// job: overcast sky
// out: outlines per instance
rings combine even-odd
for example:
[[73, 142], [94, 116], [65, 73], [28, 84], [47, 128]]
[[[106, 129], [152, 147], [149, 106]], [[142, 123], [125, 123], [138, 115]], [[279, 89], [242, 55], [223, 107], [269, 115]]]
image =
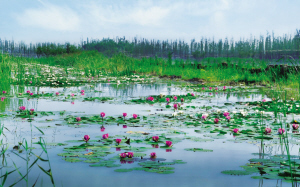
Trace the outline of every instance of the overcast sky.
[[167, 40], [182, 39], [188, 42], [194, 37], [197, 42], [203, 37], [219, 39], [227, 37], [237, 39], [242, 38], [249, 39], [251, 34], [256, 37], [260, 35], [266, 35], [267, 31], [274, 32], [276, 36], [281, 36], [284, 34], [294, 34], [296, 29], [300, 29], [300, 0], [110, 0], [13, 0], [0, 0], [0, 39], [14, 39], [15, 41], [36, 42], [66, 42], [77, 43], [83, 38], [84, 40], [88, 37], [93, 39], [107, 37], [114, 38], [117, 36], [131, 39], [136, 36], [151, 39], [160, 39]]

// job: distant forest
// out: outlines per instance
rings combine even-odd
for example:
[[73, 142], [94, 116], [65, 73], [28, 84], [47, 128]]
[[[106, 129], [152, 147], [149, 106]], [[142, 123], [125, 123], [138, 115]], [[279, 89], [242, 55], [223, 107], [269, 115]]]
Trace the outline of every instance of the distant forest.
[[208, 57], [235, 57], [244, 58], [277, 59], [287, 56], [298, 59], [300, 55], [300, 30], [296, 30], [296, 34], [293, 35], [275, 36], [269, 33], [265, 36], [261, 36], [258, 38], [251, 37], [247, 39], [241, 39], [237, 41], [230, 39], [221, 40], [216, 41], [210, 38], [203, 38], [199, 41], [193, 39], [189, 42], [185, 42], [184, 40], [151, 40], [143, 38], [139, 39], [136, 37], [130, 41], [126, 39], [117, 37], [115, 39], [105, 38], [101, 40], [97, 39], [88, 39], [85, 41], [81, 41], [80, 44], [73, 45], [68, 42], [64, 44], [56, 43], [46, 43], [26, 44], [22, 42], [17, 43], [12, 40], [0, 39], [0, 52], [18, 56], [34, 57], [49, 56], [78, 52], [82, 50], [96, 50], [108, 56], [112, 56], [118, 53], [123, 53], [129, 56], [140, 58], [143, 57], [154, 57], [154, 56], [166, 58], [194, 59], [199, 60]]

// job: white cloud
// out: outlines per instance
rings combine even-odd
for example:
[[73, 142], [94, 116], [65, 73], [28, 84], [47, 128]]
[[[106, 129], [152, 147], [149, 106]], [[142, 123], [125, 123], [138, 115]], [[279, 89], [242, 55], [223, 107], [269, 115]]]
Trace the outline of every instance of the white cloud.
[[75, 31], [78, 29], [80, 22], [79, 18], [75, 12], [69, 8], [67, 7], [61, 7], [48, 3], [42, 3], [42, 7], [40, 8], [35, 8], [27, 9], [23, 12], [18, 15], [16, 15], [16, 18], [19, 23], [24, 26], [31, 26], [46, 29], [57, 31]]

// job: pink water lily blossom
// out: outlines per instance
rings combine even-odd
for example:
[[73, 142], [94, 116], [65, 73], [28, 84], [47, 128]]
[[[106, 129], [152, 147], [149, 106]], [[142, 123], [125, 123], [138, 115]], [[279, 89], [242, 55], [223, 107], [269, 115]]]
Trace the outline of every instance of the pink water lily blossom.
[[5, 94], [8, 92], [4, 91], [1, 93]]
[[226, 90], [226, 86], [223, 86], [223, 89]]
[[133, 118], [136, 119], [137, 119], [138, 115], [137, 117], [137, 114], [133, 114]]
[[119, 144], [120, 144], [122, 140], [120, 139], [116, 139], [116, 143]]
[[108, 139], [109, 135], [108, 132], [107, 134], [103, 134], [102, 138], [104, 139]]
[[214, 122], [216, 125], [219, 121], [219, 119], [217, 118], [216, 119], [215, 117]]
[[207, 120], [205, 119], [209, 116], [205, 115], [202, 115], [202, 119]]
[[266, 99], [263, 99], [262, 102], [266, 102]]
[[21, 106], [20, 105], [19, 110], [23, 111], [27, 108], [25, 106]]
[[176, 111], [178, 109], [178, 105], [175, 103], [173, 106]]
[[181, 102], [184, 102], [184, 98], [181, 98]]
[[89, 135], [85, 135], [84, 137], [84, 141], [87, 143], [90, 139], [90, 136]]
[[147, 98], [147, 100], [152, 101], [154, 100], [154, 98], [150, 96], [150, 97]]
[[123, 117], [126, 117], [127, 115], [127, 113], [123, 113]]
[[234, 133], [238, 133], [239, 129], [236, 128], [234, 129], [233, 130]]
[[224, 112], [223, 114], [225, 117], [230, 115], [230, 113], [228, 112]]
[[5, 97], [1, 97], [1, 101], [4, 101]]
[[122, 158], [126, 158], [127, 156], [127, 154], [125, 153], [121, 153], [120, 156]]
[[152, 139], [153, 141], [157, 142], [159, 138], [159, 136], [153, 136]]
[[103, 119], [105, 117], [105, 113], [103, 112], [101, 112], [100, 115]]
[[172, 141], [166, 141], [166, 146], [171, 147], [172, 145]]
[[30, 96], [34, 95], [32, 94], [34, 93], [30, 93]]
[[166, 100], [169, 104], [170, 101], [170, 98], [166, 98]]
[[81, 121], [81, 117], [76, 117], [76, 121], [78, 122]]
[[293, 129], [293, 130], [297, 130], [299, 127], [299, 125], [298, 124], [294, 124], [292, 125]]
[[285, 131], [285, 129], [283, 128], [279, 128], [278, 130], [278, 134], [282, 135]]
[[28, 95], [30, 92], [28, 89], [27, 91]]
[[127, 128], [127, 125], [123, 125], [123, 128]]
[[84, 93], [86, 91], [82, 90], [81, 89], [81, 93]]
[[202, 86], [202, 90], [205, 90], [204, 86], [203, 88]]
[[195, 96], [194, 93], [191, 93], [191, 96]]
[[272, 130], [270, 129], [272, 128], [265, 128], [265, 132], [266, 134], [270, 134]]
[[151, 153], [150, 154], [151, 159], [152, 158], [156, 158], [156, 154], [157, 153], [153, 152]]
[[134, 153], [132, 152], [128, 152], [126, 153], [128, 158], [132, 158], [134, 155]]
[[73, 94], [72, 92], [71, 97], [74, 97], [74, 93]]
[[230, 116], [226, 116], [226, 118], [228, 121], [232, 118]]
[[60, 95], [59, 94], [59, 92], [56, 92], [56, 96]]
[[177, 100], [177, 96], [175, 96], [172, 98], [176, 101]]
[[212, 88], [213, 87], [209, 87], [210, 91]]

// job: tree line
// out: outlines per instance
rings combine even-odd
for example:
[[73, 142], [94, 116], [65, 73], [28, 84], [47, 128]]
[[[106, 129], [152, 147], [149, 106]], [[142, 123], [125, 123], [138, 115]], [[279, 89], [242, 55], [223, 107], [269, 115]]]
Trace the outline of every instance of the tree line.
[[64, 44], [48, 43], [40, 43], [27, 45], [23, 42], [15, 43], [14, 41], [2, 40], [0, 38], [0, 50], [3, 53], [7, 53], [24, 56], [34, 56], [38, 57], [43, 56], [54, 56], [60, 54], [65, 54], [77, 52], [81, 50], [96, 50], [108, 56], [112, 56], [118, 53], [122, 53], [129, 56], [136, 57], [154, 57], [154, 56], [166, 58], [196, 59], [200, 59], [208, 57], [236, 57], [245, 58], [274, 59], [278, 59], [287, 56], [294, 58], [299, 58], [300, 54], [300, 30], [296, 30], [296, 34], [292, 35], [275, 36], [274, 34], [267, 33], [265, 37], [261, 36], [257, 38], [251, 36], [247, 39], [242, 39], [237, 40], [225, 38], [217, 41], [213, 38], [207, 38], [203, 37], [199, 42], [193, 39], [189, 42], [185, 42], [184, 40], [151, 40], [143, 38], [138, 39], [137, 36], [131, 40], [128, 40], [123, 37], [117, 37], [114, 39], [108, 38], [98, 39], [94, 39], [83, 41], [76, 45], [72, 45], [68, 42]]

